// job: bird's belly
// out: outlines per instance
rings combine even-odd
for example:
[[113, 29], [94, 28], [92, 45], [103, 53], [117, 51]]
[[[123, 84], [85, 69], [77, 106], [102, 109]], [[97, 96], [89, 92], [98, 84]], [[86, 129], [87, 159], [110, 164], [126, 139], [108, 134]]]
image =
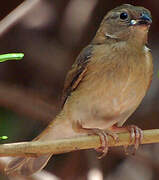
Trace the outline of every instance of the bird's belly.
[[[71, 104], [71, 112], [74, 112], [71, 114], [73, 121], [77, 120], [81, 121], [83, 126], [89, 128], [100, 128], [105, 129], [111, 127], [112, 125], [117, 123], [121, 121], [125, 121], [135, 110], [138, 106], [145, 95], [146, 91], [145, 87], [147, 83], [146, 81], [141, 83], [143, 83], [142, 87], [141, 85], [140, 78], [137, 78], [136, 83], [135, 80], [132, 83], [132, 81], [123, 82], [118, 79], [118, 83], [116, 82], [112, 83], [111, 81], [107, 81], [107, 84], [105, 81], [95, 84], [91, 84], [84, 89], [85, 88], [80, 88], [80, 91], [76, 90], [71, 96], [72, 96], [69, 101], [72, 101], [71, 102], [67, 104]], [[73, 98], [73, 95], [74, 96], [78, 97], [80, 98]]]
[[83, 117], [81, 120], [83, 121], [83, 123], [86, 127], [103, 128], [107, 128], [120, 121], [123, 121], [127, 119], [134, 111], [140, 103], [145, 94], [144, 92], [143, 94], [131, 96], [128, 98], [122, 96], [121, 98], [119, 95], [115, 97], [110, 97], [102, 95], [100, 96], [102, 97], [98, 97], [98, 100], [95, 100], [95, 98], [92, 98], [92, 103], [88, 106], [87, 104], [83, 103], [83, 106], [81, 110]]

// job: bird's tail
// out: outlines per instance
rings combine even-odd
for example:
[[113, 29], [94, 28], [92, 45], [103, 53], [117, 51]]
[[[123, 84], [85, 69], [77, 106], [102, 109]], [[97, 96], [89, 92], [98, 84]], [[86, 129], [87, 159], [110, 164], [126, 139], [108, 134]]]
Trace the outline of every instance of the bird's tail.
[[[37, 157], [21, 157], [13, 159], [8, 165], [5, 169], [5, 172], [10, 175], [20, 174], [21, 175], [27, 176], [31, 175], [36, 172], [42, 169], [47, 163], [53, 154], [47, 154], [49, 155], [44, 155]], [[71, 122], [67, 120], [62, 118], [61, 114], [59, 117], [58, 115], [43, 132], [37, 137], [34, 140], [40, 141], [55, 140], [63, 138], [68, 138], [73, 136], [77, 134], [74, 132], [70, 123]]]
[[6, 168], [5, 170], [8, 175], [12, 175], [19, 174], [24, 176], [28, 176], [31, 175], [36, 172], [39, 171], [44, 168], [44, 167], [47, 163], [51, 157], [52, 155], [52, 154], [50, 155], [43, 155], [35, 158], [33, 157], [21, 157], [13, 159]]

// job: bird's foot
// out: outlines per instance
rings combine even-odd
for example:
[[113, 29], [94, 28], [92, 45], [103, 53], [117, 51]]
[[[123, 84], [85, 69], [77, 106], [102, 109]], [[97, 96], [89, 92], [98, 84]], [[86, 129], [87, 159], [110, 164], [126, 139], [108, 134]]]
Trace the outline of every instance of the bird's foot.
[[141, 144], [143, 137], [143, 132], [140, 128], [135, 125], [131, 125], [126, 127], [127, 129], [130, 133], [130, 144], [132, 144], [133, 142], [134, 146], [134, 150], [133, 154], [135, 154], [136, 150], [138, 149], [140, 144]]
[[128, 131], [130, 134], [130, 141], [128, 146], [125, 146], [125, 153], [129, 154], [128, 153], [128, 151], [127, 150], [129, 145], [134, 144], [134, 149], [133, 154], [135, 154], [135, 153], [142, 141], [143, 137], [143, 132], [140, 128], [135, 125], [128, 125], [130, 126], [122, 127], [118, 127], [114, 126], [110, 129], [114, 132], [117, 133], [124, 132]]
[[98, 159], [101, 159], [107, 154], [108, 150], [108, 145], [109, 139], [108, 141], [108, 136], [111, 136], [115, 142], [115, 143], [118, 142], [119, 138], [118, 140], [118, 136], [117, 134], [112, 132], [108, 130], [96, 129], [92, 129], [92, 133], [98, 135], [100, 138], [101, 143], [101, 147], [96, 149], [95, 150], [101, 154], [98, 156]]
[[94, 134], [99, 136], [101, 143], [101, 147], [96, 149], [95, 150], [100, 153], [102, 154], [97, 158], [100, 159], [102, 158], [107, 154], [108, 150], [108, 136], [111, 136], [115, 142], [115, 143], [118, 142], [118, 135], [110, 130], [105, 130], [97, 128], [86, 128], [82, 126], [82, 122], [78, 121], [74, 122], [73, 122], [72, 126], [75, 131], [79, 133], [81, 132], [86, 133], [91, 135]]

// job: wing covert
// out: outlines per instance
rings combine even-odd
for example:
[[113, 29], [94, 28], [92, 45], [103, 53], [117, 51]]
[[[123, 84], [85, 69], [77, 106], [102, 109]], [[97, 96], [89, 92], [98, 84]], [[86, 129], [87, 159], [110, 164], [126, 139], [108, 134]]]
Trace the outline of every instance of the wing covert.
[[69, 95], [70, 97], [71, 92], [75, 90], [83, 78], [85, 73], [87, 70], [87, 65], [91, 58], [93, 49], [93, 45], [88, 45], [87, 47], [83, 49], [77, 58], [74, 64], [73, 64], [71, 69], [68, 73], [65, 80], [63, 92], [62, 99], [62, 108], [65, 103], [68, 97]]

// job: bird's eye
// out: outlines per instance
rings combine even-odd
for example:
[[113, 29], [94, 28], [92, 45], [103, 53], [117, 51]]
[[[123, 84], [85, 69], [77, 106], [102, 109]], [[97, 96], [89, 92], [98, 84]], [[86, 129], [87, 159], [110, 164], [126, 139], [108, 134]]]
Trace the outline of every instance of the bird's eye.
[[125, 20], [128, 18], [128, 14], [126, 12], [122, 12], [120, 15], [120, 19]]

